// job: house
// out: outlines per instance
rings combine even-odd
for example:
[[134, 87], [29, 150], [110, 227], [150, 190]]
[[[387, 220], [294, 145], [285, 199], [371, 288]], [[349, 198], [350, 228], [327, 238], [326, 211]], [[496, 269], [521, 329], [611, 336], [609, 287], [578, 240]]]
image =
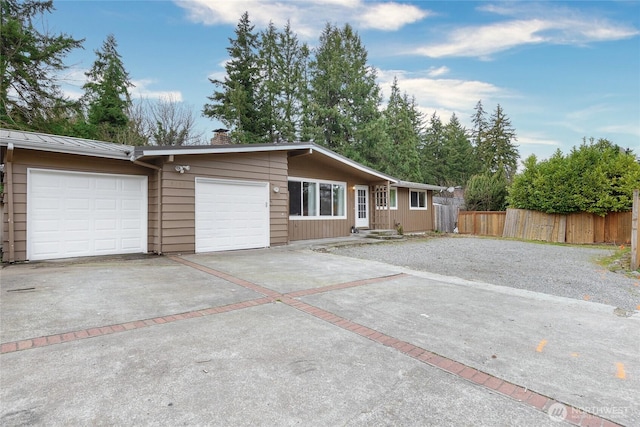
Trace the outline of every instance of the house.
[[401, 224], [406, 233], [433, 230], [432, 193], [443, 187], [401, 181], [339, 155], [323, 147], [310, 143], [236, 145], [232, 144], [173, 147], [144, 146], [138, 147], [53, 135], [0, 129], [0, 150], [3, 175], [3, 222], [2, 245], [4, 262], [129, 253], [184, 253], [220, 251], [285, 245], [296, 240], [349, 236], [353, 227], [364, 229], [389, 229]]

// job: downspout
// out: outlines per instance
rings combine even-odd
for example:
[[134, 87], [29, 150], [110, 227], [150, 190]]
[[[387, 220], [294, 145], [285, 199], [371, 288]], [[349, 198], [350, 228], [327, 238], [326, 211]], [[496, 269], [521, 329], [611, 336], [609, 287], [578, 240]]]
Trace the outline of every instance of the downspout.
[[392, 229], [391, 224], [391, 218], [390, 197], [390, 181], [386, 181], [386, 186], [387, 214], [387, 229]]
[[13, 143], [8, 143], [7, 147], [5, 168], [6, 180], [7, 187], [6, 189], [8, 209], [7, 213], [8, 229], [8, 234], [9, 252], [8, 263], [15, 263], [15, 233], [14, 210], [13, 171], [13, 161], [14, 147]]
[[156, 191], [157, 195], [157, 199], [156, 204], [157, 208], [157, 219], [156, 234], [155, 251], [158, 255], [162, 254], [162, 200], [161, 202], [162, 194], [162, 181], [163, 171], [162, 167], [136, 160], [131, 156], [131, 160], [134, 164], [148, 168], [156, 170], [157, 187]]

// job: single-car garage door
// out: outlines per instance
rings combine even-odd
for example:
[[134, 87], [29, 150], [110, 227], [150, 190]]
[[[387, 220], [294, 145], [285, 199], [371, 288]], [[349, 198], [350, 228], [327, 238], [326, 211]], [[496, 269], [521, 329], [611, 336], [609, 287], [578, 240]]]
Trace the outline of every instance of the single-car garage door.
[[88, 256], [147, 252], [147, 177], [126, 175], [83, 173], [64, 171], [29, 169], [27, 183], [27, 255], [29, 260], [36, 260]]
[[195, 189], [195, 216], [196, 252], [207, 252], [268, 247], [270, 243], [269, 234], [269, 185], [265, 182], [241, 181], [232, 181], [203, 178], [196, 178]]

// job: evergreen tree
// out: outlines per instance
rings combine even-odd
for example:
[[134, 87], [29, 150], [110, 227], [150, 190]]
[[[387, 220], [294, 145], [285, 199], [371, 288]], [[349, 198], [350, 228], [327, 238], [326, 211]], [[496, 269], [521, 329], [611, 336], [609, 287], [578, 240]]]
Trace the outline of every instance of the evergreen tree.
[[516, 176], [509, 190], [509, 203], [510, 207], [536, 210], [548, 213], [588, 212], [603, 215], [609, 212], [627, 211], [632, 208], [632, 191], [640, 186], [640, 167], [633, 153], [622, 150], [616, 145], [605, 139], [590, 139], [578, 147], [574, 147], [568, 155], [563, 155], [559, 150], [549, 159], [538, 162], [534, 155], [525, 160], [523, 172]]
[[302, 123], [303, 104], [307, 89], [303, 76], [307, 65], [309, 50], [306, 44], [300, 45], [297, 36], [293, 32], [288, 21], [283, 31], [279, 35], [278, 44], [279, 52], [277, 65], [278, 77], [281, 83], [280, 94], [278, 105], [278, 122], [277, 126], [282, 140], [291, 142], [300, 139]]
[[482, 144], [478, 148], [479, 159], [487, 166], [489, 171], [494, 172], [501, 170], [505, 171], [505, 176], [508, 182], [511, 182], [516, 171], [519, 157], [519, 153], [517, 148], [514, 143], [517, 140], [515, 131], [512, 127], [510, 119], [506, 115], [499, 103], [489, 121], [489, 126], [485, 133], [485, 138]]
[[66, 133], [70, 124], [77, 117], [78, 105], [63, 96], [56, 81], [55, 73], [66, 69], [62, 59], [73, 49], [81, 47], [84, 40], [77, 40], [65, 34], [53, 35], [40, 31], [36, 26], [37, 17], [54, 11], [53, 1], [23, 0], [1, 0], [0, 5], [1, 24], [0, 29], [0, 127], [55, 133]]
[[94, 51], [97, 57], [91, 69], [85, 73], [88, 79], [83, 87], [85, 91], [84, 101], [88, 106], [88, 128], [86, 137], [116, 142], [125, 142], [121, 139], [127, 134], [129, 122], [128, 111], [131, 105], [131, 99], [128, 88], [133, 87], [120, 55], [117, 50], [117, 44], [114, 34], [109, 34], [101, 49]]
[[367, 53], [359, 37], [348, 24], [340, 29], [327, 24], [321, 35], [315, 58], [311, 63], [310, 98], [310, 108], [311, 122], [314, 127], [314, 141], [342, 154], [359, 153], [365, 158], [370, 155], [361, 151], [371, 149], [371, 144], [365, 142], [369, 138], [375, 138], [379, 136], [372, 132], [379, 127], [373, 125], [380, 117], [378, 106], [380, 102], [380, 93], [374, 69], [367, 64]]
[[500, 170], [495, 173], [486, 172], [482, 174], [475, 175], [470, 178], [467, 184], [465, 192], [465, 204], [467, 210], [476, 211], [502, 211], [506, 209], [507, 185], [507, 181], [503, 170]]
[[231, 136], [235, 143], [250, 143], [263, 142], [269, 130], [261, 116], [264, 111], [256, 102], [256, 95], [261, 77], [258, 52], [259, 46], [258, 35], [254, 33], [254, 27], [251, 23], [247, 11], [242, 16], [235, 30], [235, 39], [229, 39], [230, 45], [227, 50], [231, 59], [225, 64], [226, 74], [223, 80], [209, 79], [213, 84], [221, 89], [212, 94], [208, 99], [213, 102], [205, 104], [203, 111], [204, 116], [219, 120], [232, 130]]
[[303, 68], [306, 64], [304, 55], [308, 55], [308, 50], [305, 45], [301, 47], [296, 36], [293, 32], [288, 22], [283, 31], [279, 32], [271, 22], [266, 31], [262, 31], [259, 53], [260, 70], [259, 93], [257, 104], [262, 105], [262, 117], [264, 121], [264, 128], [269, 132], [265, 139], [272, 142], [293, 141], [298, 139], [300, 125], [302, 113], [303, 92], [305, 88], [301, 81], [303, 77]]
[[415, 101], [409, 99], [407, 94], [401, 95], [396, 78], [394, 78], [387, 106], [383, 113], [387, 124], [386, 132], [390, 139], [390, 143], [378, 148], [377, 152], [383, 155], [376, 166], [382, 171], [401, 179], [417, 182], [423, 181], [418, 147], [420, 143], [420, 128], [421, 116], [415, 105]]
[[421, 155], [423, 164], [423, 174], [426, 182], [443, 186], [446, 182], [446, 174], [445, 141], [444, 128], [440, 119], [435, 111], [430, 118], [424, 136], [424, 142]]
[[476, 158], [466, 130], [462, 125], [454, 112], [448, 124], [444, 126], [444, 145], [445, 167], [444, 180], [443, 185], [450, 186], [454, 186], [465, 185], [470, 177], [480, 172], [480, 165]]
[[486, 118], [486, 114], [483, 107], [481, 99], [479, 100], [474, 108], [475, 112], [472, 117], [472, 121], [473, 125], [471, 132], [471, 140], [473, 147], [477, 150], [481, 146], [482, 146], [486, 136], [486, 132], [488, 127], [488, 123]]
[[260, 112], [258, 119], [262, 122], [260, 127], [266, 131], [266, 135], [260, 135], [260, 139], [265, 142], [276, 142], [280, 139], [278, 129], [278, 104], [282, 86], [277, 69], [280, 53], [278, 43], [279, 34], [273, 22], [270, 22], [266, 30], [260, 33], [260, 39], [258, 51], [259, 78], [256, 82], [256, 90], [255, 103]]

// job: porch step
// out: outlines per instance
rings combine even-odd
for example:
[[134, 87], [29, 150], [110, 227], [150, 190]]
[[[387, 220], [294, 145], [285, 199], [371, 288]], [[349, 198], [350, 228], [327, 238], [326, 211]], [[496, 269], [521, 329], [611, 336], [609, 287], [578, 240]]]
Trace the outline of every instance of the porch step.
[[360, 232], [363, 236], [363, 237], [381, 240], [400, 240], [404, 238], [403, 236], [398, 234], [396, 230], [392, 229], [378, 229], [374, 230], [360, 230]]

